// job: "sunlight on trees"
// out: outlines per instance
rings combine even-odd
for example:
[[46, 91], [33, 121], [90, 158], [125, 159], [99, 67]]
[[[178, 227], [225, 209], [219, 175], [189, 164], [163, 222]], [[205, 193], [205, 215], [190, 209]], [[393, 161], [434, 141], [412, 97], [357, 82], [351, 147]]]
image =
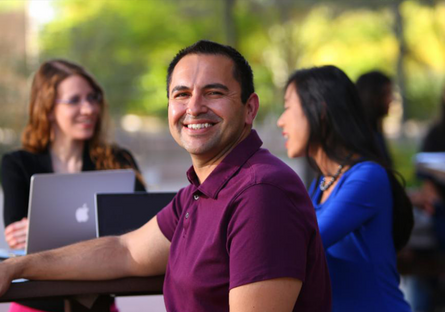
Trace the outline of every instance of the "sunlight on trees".
[[[165, 77], [168, 64], [178, 50], [200, 39], [207, 39], [225, 43], [233, 42], [236, 47], [250, 62], [254, 70], [256, 90], [262, 100], [257, 125], [274, 128], [277, 116], [282, 112], [283, 87], [289, 74], [297, 68], [332, 64], [340, 67], [354, 80], [365, 71], [379, 69], [391, 75], [398, 84], [400, 92], [396, 94], [396, 103], [387, 121], [389, 132], [395, 137], [406, 137], [412, 143], [394, 152], [401, 162], [405, 162], [401, 171], [407, 177], [412, 171], [410, 155], [418, 148], [414, 138], [422, 135], [421, 128], [434, 120], [438, 113], [440, 97], [445, 81], [445, 1], [401, 1], [379, 0], [374, 1], [272, 0], [217, 0], [213, 1], [191, 0], [71, 0], [44, 1], [52, 5], [50, 12], [42, 6], [42, 1], [32, 0], [38, 15], [39, 27], [30, 29], [30, 0], [0, 0], [0, 66], [2, 73], [0, 80], [0, 100], [3, 114], [0, 115], [0, 155], [5, 144], [4, 133], [17, 145], [26, 117], [30, 78], [40, 62], [50, 58], [65, 58], [82, 64], [96, 76], [105, 89], [114, 123], [130, 131], [150, 133], [165, 132], [167, 105]], [[36, 55], [29, 56], [30, 41], [37, 47]], [[52, 20], [42, 17], [51, 12]]]
[[[205, 2], [199, 1], [92, 1], [64, 0], [56, 3], [57, 18], [42, 30], [41, 38], [43, 49], [41, 58], [64, 57], [80, 62], [93, 71], [105, 87], [110, 101], [113, 114], [131, 113], [165, 115], [166, 109], [165, 70], [172, 56], [182, 47], [202, 38], [225, 42], [227, 33], [222, 12], [224, 1]], [[363, 72], [372, 69], [380, 69], [394, 76], [396, 72], [395, 64], [399, 53], [397, 39], [393, 31], [394, 17], [389, 7], [383, 5], [375, 7], [359, 6], [344, 10], [331, 3], [312, 5], [293, 5], [289, 2], [252, 1], [240, 0], [234, 4], [233, 17], [237, 40], [239, 48], [251, 62], [254, 69], [257, 89], [262, 99], [262, 117], [271, 112], [278, 112], [277, 104], [281, 107], [282, 88], [289, 74], [296, 68], [327, 64], [334, 64], [342, 68], [354, 79]], [[427, 96], [426, 111], [407, 110], [409, 118], [429, 118], [436, 105], [434, 99], [437, 95], [438, 87], [429, 88], [428, 83], [435, 83], [444, 72], [444, 46], [443, 42], [444, 22], [438, 17], [445, 10], [443, 3], [430, 7], [411, 0], [401, 6], [406, 26], [405, 36], [409, 48], [405, 62], [407, 73], [409, 99], [414, 101], [432, 90], [434, 94]]]
[[[146, 115], [165, 116], [167, 104], [165, 85], [165, 74], [168, 63], [179, 49], [202, 38], [223, 42], [231, 39], [251, 63], [254, 70], [257, 89], [262, 101], [261, 120], [271, 113], [276, 115], [281, 111], [282, 89], [288, 76], [294, 69], [316, 65], [333, 64], [343, 68], [353, 80], [366, 70], [379, 69], [393, 76], [397, 76], [397, 60], [399, 56], [399, 42], [394, 29], [396, 21], [392, 10], [394, 1], [379, 1], [372, 5], [364, 1], [348, 2], [318, 1], [222, 0], [217, 1], [181, 0], [151, 1], [60, 0], [52, 2], [54, 7], [54, 19], [42, 27], [39, 35], [40, 61], [50, 58], [67, 58], [82, 64], [92, 71], [105, 88], [113, 116], [120, 116], [127, 113]], [[445, 70], [445, 18], [445, 1], [428, 2], [416, 1], [403, 1], [400, 7], [404, 25], [404, 37], [407, 48], [402, 61], [405, 71], [406, 90], [405, 101], [406, 118], [426, 120], [434, 116]], [[0, 11], [11, 10], [24, 5], [27, 1], [0, 1]], [[226, 25], [234, 20], [234, 25]], [[28, 68], [29, 73], [36, 68]]]

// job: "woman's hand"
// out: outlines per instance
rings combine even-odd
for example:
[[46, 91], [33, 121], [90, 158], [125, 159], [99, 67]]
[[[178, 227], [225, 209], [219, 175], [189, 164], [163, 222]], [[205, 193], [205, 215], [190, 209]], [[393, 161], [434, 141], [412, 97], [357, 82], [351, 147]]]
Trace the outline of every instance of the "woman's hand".
[[28, 230], [28, 220], [25, 216], [22, 220], [12, 223], [5, 228], [5, 238], [10, 248], [15, 249], [24, 249], [26, 245], [27, 234]]

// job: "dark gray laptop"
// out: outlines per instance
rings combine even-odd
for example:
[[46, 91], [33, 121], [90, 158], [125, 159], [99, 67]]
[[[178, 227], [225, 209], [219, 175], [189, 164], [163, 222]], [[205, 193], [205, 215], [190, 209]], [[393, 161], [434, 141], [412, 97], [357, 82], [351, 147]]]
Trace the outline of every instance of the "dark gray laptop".
[[166, 193], [155, 193], [138, 192], [134, 193], [106, 194], [96, 194], [96, 210], [98, 224], [97, 225], [98, 237], [123, 234], [136, 229], [142, 226], [152, 218], [172, 200], [176, 194], [172, 192]]
[[29, 224], [26, 253], [32, 253], [55, 248], [96, 237], [96, 224], [95, 193], [102, 193], [130, 192], [134, 190], [135, 174], [133, 170], [126, 169], [122, 170], [109, 170], [85, 172], [73, 174], [36, 174], [32, 176], [31, 183], [28, 218]]

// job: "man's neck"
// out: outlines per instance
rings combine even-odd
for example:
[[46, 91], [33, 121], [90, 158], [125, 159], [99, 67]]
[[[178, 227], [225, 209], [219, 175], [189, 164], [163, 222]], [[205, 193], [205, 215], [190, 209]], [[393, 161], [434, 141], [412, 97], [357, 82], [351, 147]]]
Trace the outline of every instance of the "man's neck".
[[191, 155], [192, 161], [193, 166], [196, 174], [201, 185], [213, 171], [224, 159], [232, 150], [246, 138], [247, 138], [251, 131], [249, 127], [248, 131], [244, 131], [238, 138], [234, 143], [229, 146], [216, 155], [209, 156], [205, 155]]
[[195, 160], [194, 162], [192, 158], [193, 166], [193, 167], [200, 183], [201, 185], [213, 171], [219, 164], [222, 160], [219, 162], [207, 165], [204, 165], [200, 166], [199, 164], [195, 164]]

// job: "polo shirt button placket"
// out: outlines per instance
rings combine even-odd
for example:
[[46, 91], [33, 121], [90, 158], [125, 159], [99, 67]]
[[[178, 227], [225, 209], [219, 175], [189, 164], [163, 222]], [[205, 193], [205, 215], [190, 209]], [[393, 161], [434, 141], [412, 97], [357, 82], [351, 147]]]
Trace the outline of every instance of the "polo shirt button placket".
[[189, 211], [188, 213], [187, 211], [184, 216], [183, 229], [182, 233], [182, 237], [185, 238], [187, 233], [187, 228], [188, 230], [190, 219], [189, 221], [190, 215]]
[[[190, 224], [190, 213], [188, 212], [187, 211], [184, 217], [185, 219], [183, 225], [183, 235], [181, 235], [185, 238], [187, 230]], [[194, 194], [193, 197], [194, 200], [197, 201], [199, 200], [200, 196], [196, 194]]]
[[[187, 229], [189, 228], [190, 224], [190, 213], [188, 212], [186, 212], [184, 216], [184, 220], [182, 232], [182, 237], [184, 237], [185, 238], [187, 234]], [[199, 196], [198, 194], [194, 194], [193, 197], [194, 200], [197, 201], [199, 200]]]

